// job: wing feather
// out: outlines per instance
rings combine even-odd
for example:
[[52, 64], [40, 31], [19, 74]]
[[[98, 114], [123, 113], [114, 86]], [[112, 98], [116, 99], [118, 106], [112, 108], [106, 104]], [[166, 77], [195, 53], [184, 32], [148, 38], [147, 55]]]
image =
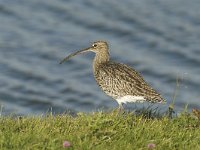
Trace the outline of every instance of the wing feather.
[[120, 63], [110, 62], [109, 63], [101, 64], [95, 73], [95, 78], [97, 83], [102, 89], [106, 94], [114, 98], [115, 99], [128, 95], [140, 96], [144, 96], [148, 101], [163, 101], [163, 98], [152, 88], [148, 85], [148, 84], [138, 72], [132, 68], [126, 65]]

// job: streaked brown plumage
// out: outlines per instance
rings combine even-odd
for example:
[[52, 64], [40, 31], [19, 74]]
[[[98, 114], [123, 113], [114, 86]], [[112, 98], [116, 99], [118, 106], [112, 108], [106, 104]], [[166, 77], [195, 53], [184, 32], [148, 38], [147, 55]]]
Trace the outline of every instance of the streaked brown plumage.
[[122, 104], [128, 102], [142, 102], [146, 101], [154, 103], [157, 102], [165, 102], [165, 101], [161, 96], [160, 94], [159, 94], [145, 82], [141, 75], [132, 68], [124, 64], [114, 62], [110, 61], [109, 50], [107, 42], [103, 41], [95, 41], [91, 46], [91, 47], [78, 51], [68, 56], [61, 61], [61, 63], [80, 53], [91, 51], [96, 53], [95, 57], [93, 61], [93, 71], [95, 79], [97, 83], [106, 94], [110, 96], [118, 102], [120, 107], [122, 107]]

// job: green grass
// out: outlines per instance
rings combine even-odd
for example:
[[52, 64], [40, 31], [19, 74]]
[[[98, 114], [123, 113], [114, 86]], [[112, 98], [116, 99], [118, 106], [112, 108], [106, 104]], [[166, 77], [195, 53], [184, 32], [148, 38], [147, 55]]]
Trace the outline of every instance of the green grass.
[[[69, 115], [55, 115], [57, 116], [50, 115], [34, 117], [0, 117], [0, 150], [9, 149], [20, 150], [27, 149], [53, 149], [58, 150], [62, 149], [89, 150], [101, 149], [106, 150], [135, 150], [133, 149], [142, 150], [146, 150], [149, 143], [153, 143], [157, 146], [153, 149], [162, 150], [171, 150], [175, 149], [186, 150], [200, 150], [200, 124], [199, 120], [190, 114], [184, 113], [172, 119], [165, 117], [150, 119], [146, 118], [143, 116], [137, 116], [131, 113], [121, 114], [120, 115], [113, 111], [105, 113], [99, 112], [88, 114], [80, 114], [76, 117], [72, 117]], [[68, 140], [72, 146], [69, 148], [63, 148], [63, 141]]]

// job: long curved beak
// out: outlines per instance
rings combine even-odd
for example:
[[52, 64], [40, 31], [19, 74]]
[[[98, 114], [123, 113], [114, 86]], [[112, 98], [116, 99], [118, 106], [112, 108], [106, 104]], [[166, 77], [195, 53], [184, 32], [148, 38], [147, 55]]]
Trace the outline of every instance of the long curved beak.
[[78, 54], [81, 54], [86, 52], [91, 51], [91, 47], [90, 47], [83, 49], [75, 52], [69, 55], [62, 60], [60, 61], [60, 65], [61, 64], [66, 61], [70, 59], [72, 57]]

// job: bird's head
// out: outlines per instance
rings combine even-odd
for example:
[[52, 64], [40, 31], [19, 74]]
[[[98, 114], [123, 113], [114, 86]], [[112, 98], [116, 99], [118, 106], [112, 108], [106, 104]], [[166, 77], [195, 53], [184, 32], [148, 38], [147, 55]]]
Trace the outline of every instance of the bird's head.
[[108, 45], [106, 41], [96, 41], [92, 43], [90, 47], [77, 51], [69, 55], [63, 59], [60, 63], [61, 64], [65, 61], [69, 60], [70, 58], [76, 55], [91, 51], [92, 52], [97, 53], [95, 54], [104, 53], [108, 53]]

